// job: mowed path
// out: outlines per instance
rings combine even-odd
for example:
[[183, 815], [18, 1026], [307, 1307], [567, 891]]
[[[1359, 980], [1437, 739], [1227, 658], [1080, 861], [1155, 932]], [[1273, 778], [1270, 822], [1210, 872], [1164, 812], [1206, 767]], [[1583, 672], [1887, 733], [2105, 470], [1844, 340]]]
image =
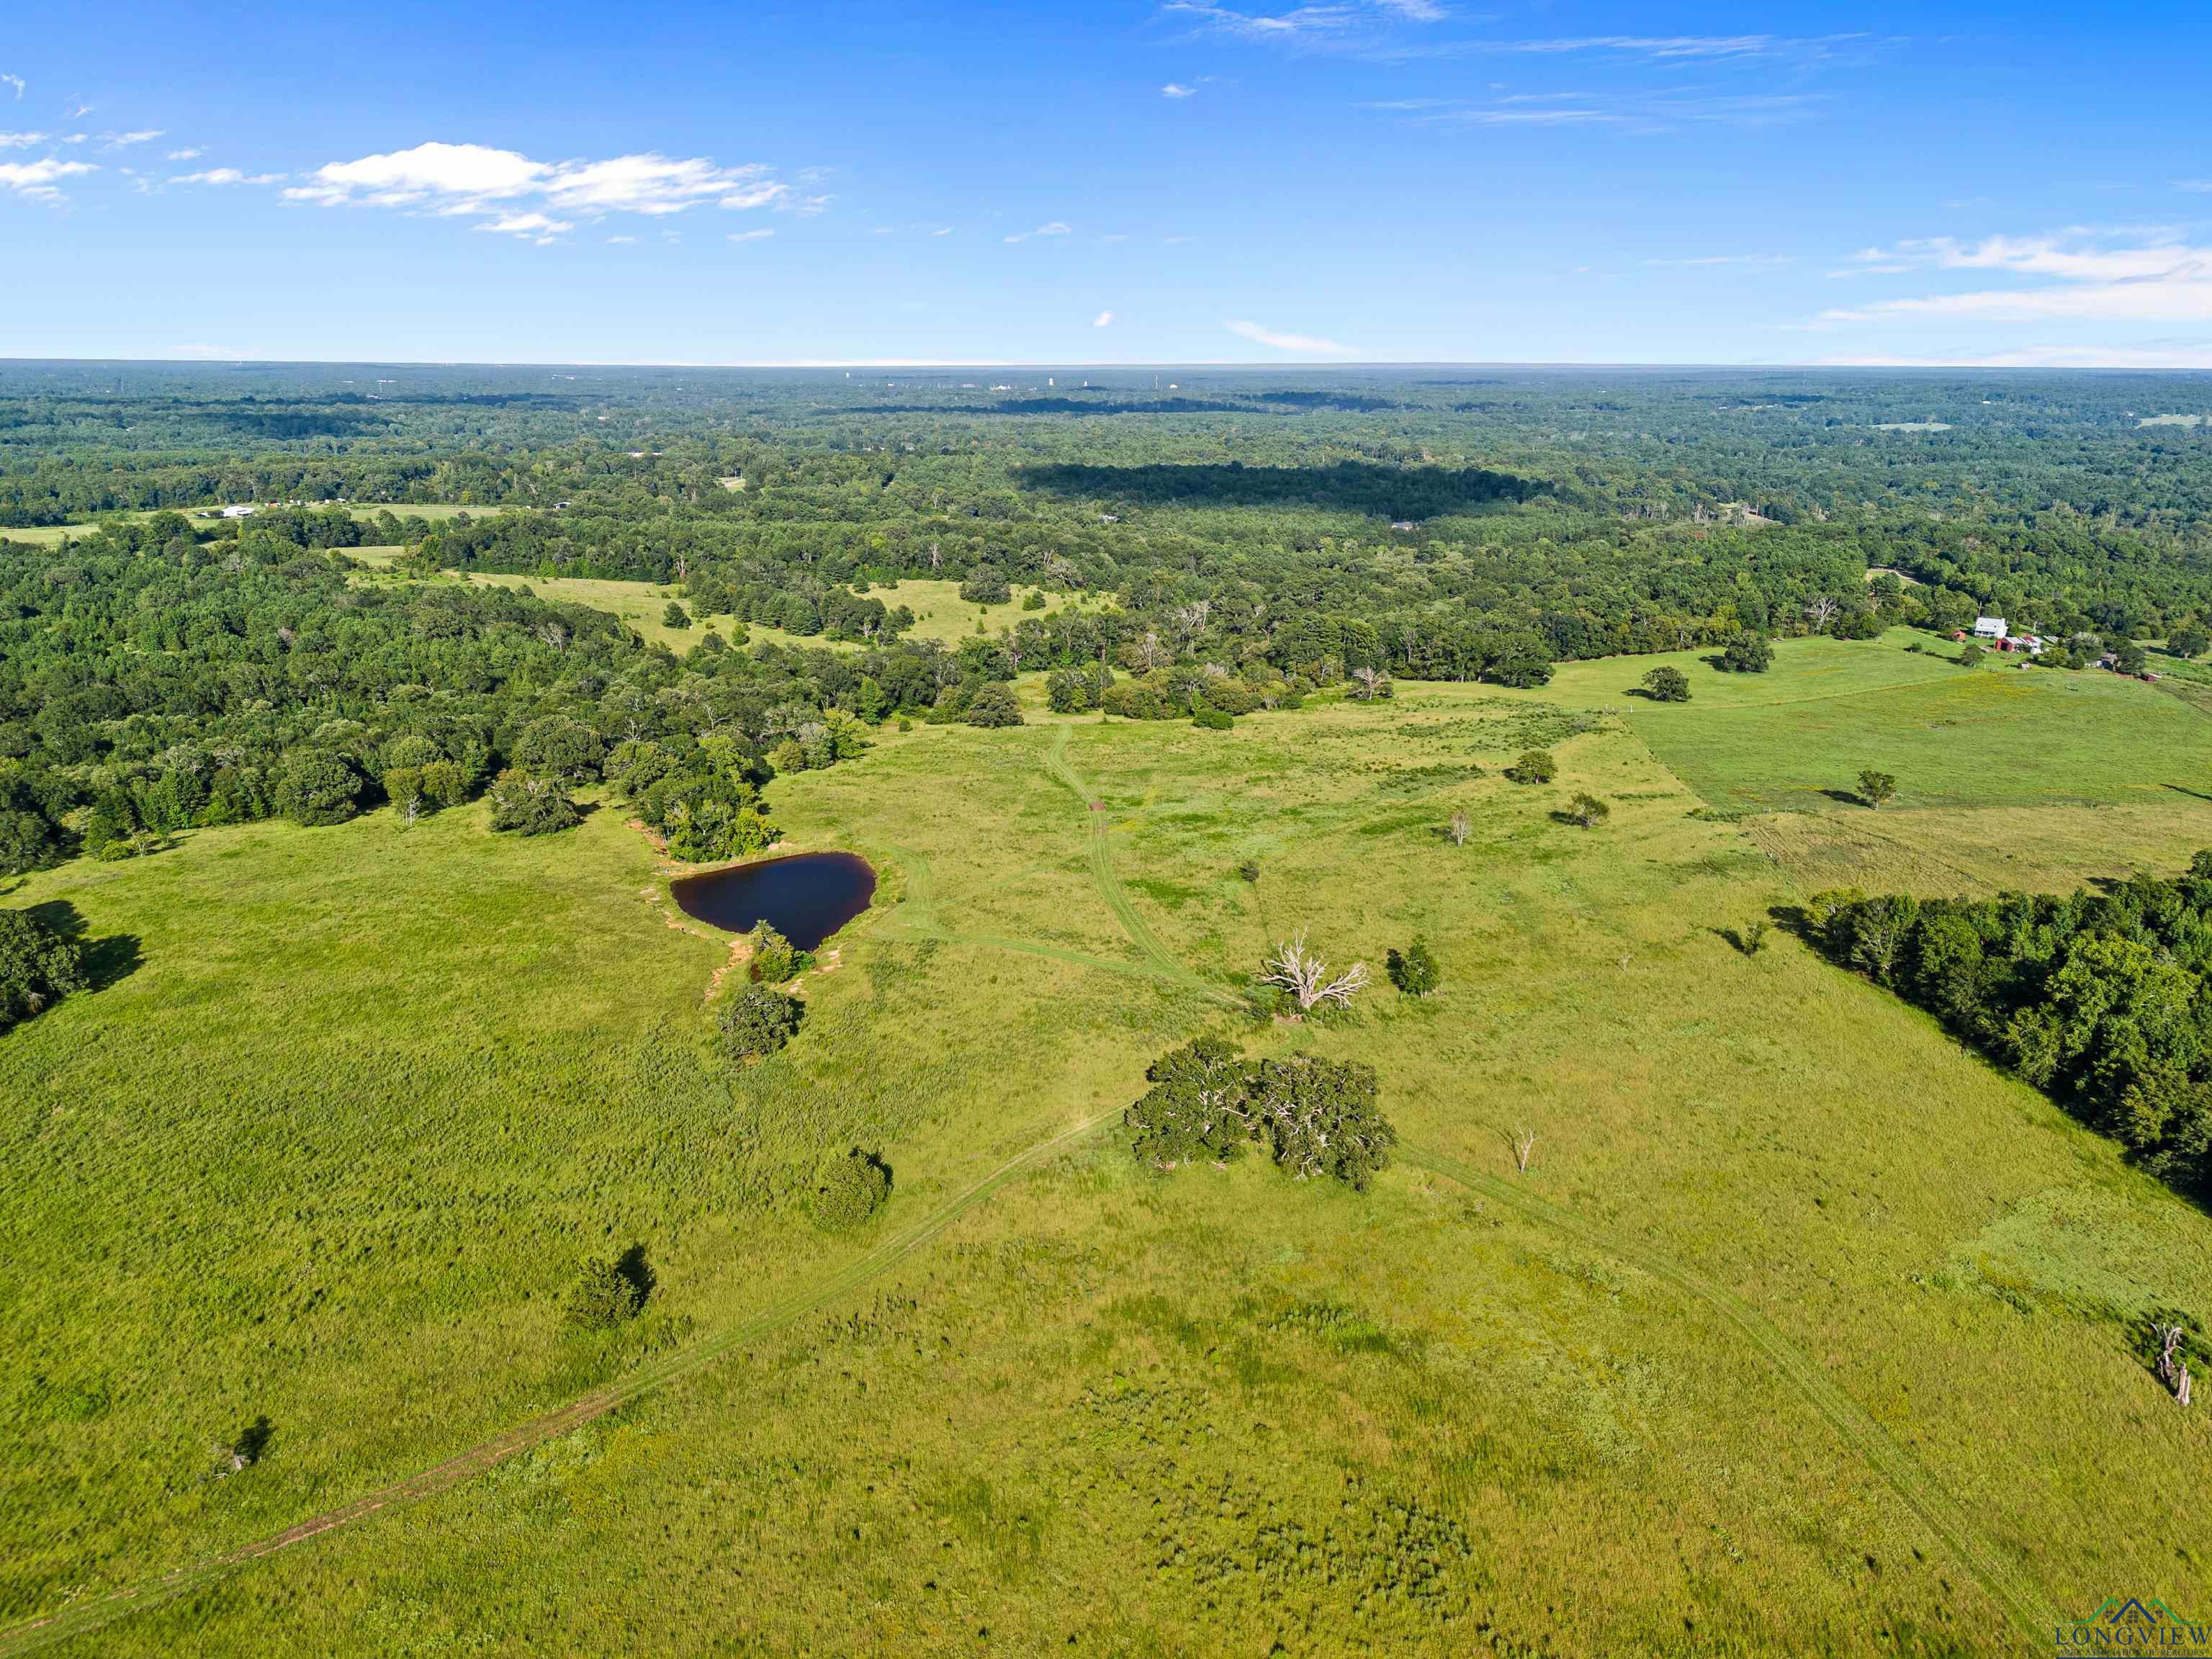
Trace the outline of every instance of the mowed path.
[[[137, 1610], [157, 1606], [239, 1568], [394, 1509], [440, 1494], [515, 1455], [707, 1368], [739, 1346], [775, 1333], [890, 1270], [1015, 1177], [1115, 1121], [1118, 1109], [1091, 1117], [1018, 1153], [927, 1216], [823, 1279], [690, 1348], [641, 1365], [627, 1376], [340, 1507], [304, 1519], [290, 1528], [148, 1581], [0, 1632], [0, 1659], [90, 1632]], [[1620, 1231], [1546, 1201], [1521, 1186], [1413, 1144], [1400, 1143], [1403, 1162], [1492, 1197], [1540, 1224], [1649, 1274], [1718, 1310], [1751, 1347], [1857, 1452], [1949, 1547], [2025, 1636], [2039, 1636], [2053, 1620], [2039, 1583], [1988, 1542], [1907, 1451], [1814, 1361], [1747, 1302]], [[950, 932], [936, 921], [927, 863], [915, 858], [909, 870], [916, 914], [905, 931], [1040, 954], [1112, 972], [1133, 973], [1224, 1003], [1234, 1000], [1176, 960], [1143, 921], [1115, 872], [1108, 817], [1073, 767], [1069, 753], [1073, 727], [1060, 726], [1043, 757], [1046, 771], [1084, 802], [1090, 819], [1089, 864], [1096, 884], [1145, 963], [1140, 967], [1018, 939]]]
[[17, 1656], [94, 1631], [137, 1610], [155, 1607], [238, 1568], [394, 1509], [440, 1494], [508, 1459], [710, 1366], [733, 1349], [781, 1331], [896, 1266], [1008, 1182], [1119, 1118], [1119, 1109], [1085, 1120], [1018, 1153], [921, 1220], [888, 1238], [840, 1270], [688, 1349], [643, 1364], [628, 1376], [348, 1504], [302, 1520], [289, 1528], [164, 1575], [0, 1632], [0, 1656]]

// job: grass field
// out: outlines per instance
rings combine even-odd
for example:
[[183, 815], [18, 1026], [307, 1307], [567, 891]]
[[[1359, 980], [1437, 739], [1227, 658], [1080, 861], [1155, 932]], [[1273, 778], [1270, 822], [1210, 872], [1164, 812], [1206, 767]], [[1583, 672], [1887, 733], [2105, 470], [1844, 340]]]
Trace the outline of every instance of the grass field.
[[[0, 1619], [73, 1607], [343, 1505], [601, 1388], [623, 1403], [526, 1435], [505, 1461], [95, 1628], [90, 1613], [66, 1652], [1249, 1652], [1984, 1654], [2022, 1650], [2034, 1620], [2136, 1592], [2194, 1608], [2212, 1591], [2207, 1522], [2159, 1493], [2212, 1449], [2127, 1350], [2128, 1322], [2155, 1301], [2201, 1304], [2212, 1281], [2212, 1222], [1911, 1010], [1782, 939], [1747, 958], [1721, 939], [1848, 859], [1869, 875], [2072, 882], [2212, 842], [2204, 802], [2136, 789], [2102, 751], [2148, 721], [2177, 775], [2212, 726], [2147, 686], [1955, 669], [1881, 644], [1784, 646], [1772, 674], [1737, 683], [1692, 665], [1693, 702], [1661, 708], [1622, 696], [1650, 662], [1576, 665], [1543, 693], [1408, 684], [1395, 702], [1249, 718], [1230, 732], [1081, 719], [1000, 733], [924, 726], [770, 790], [795, 844], [860, 850], [884, 878], [783, 1055], [732, 1073], [702, 1042], [718, 944], [672, 924], [662, 873], [612, 805], [549, 843], [491, 837], [475, 807], [418, 825], [206, 831], [145, 862], [40, 873], [7, 902], [70, 905], [122, 975], [0, 1039], [0, 1095], [15, 1105], [0, 1211], [15, 1255], [0, 1310], [37, 1358], [8, 1377]], [[1364, 1195], [1294, 1184], [1261, 1166], [1142, 1176], [1109, 1124], [1008, 1171], [1007, 1162], [1125, 1104], [1155, 1054], [1200, 1030], [1376, 1064], [1406, 1155]], [[1446, 976], [1424, 1003], [1380, 988], [1340, 1023], [1255, 1026], [1227, 1005], [1267, 945], [1302, 926], [1332, 958], [1370, 960], [1424, 932]], [[580, 1258], [640, 1243], [659, 1277], [647, 1315], [611, 1338], [562, 1335], [553, 1309]], [[817, 1232], [800, 1202], [817, 1158], [858, 1142], [897, 1172], [887, 1211], [857, 1237]], [[1818, 793], [1884, 762], [1904, 787], [1880, 814]], [[213, 1480], [211, 1446], [265, 1416], [269, 1455]], [[1557, 783], [1526, 789], [1498, 769], [1525, 746], [1558, 750]], [[1551, 816], [1583, 787], [1615, 809], [1589, 833]], [[1505, 1145], [1516, 1127], [1539, 1136], [1525, 1178]], [[1820, 709], [1817, 745], [1771, 711]], [[1437, 833], [1455, 805], [1475, 823], [1464, 848]], [[1814, 809], [1718, 820], [1705, 805]]]
[[[742, 624], [728, 613], [695, 615], [691, 629], [668, 629], [662, 621], [668, 602], [684, 598], [682, 585], [582, 578], [550, 578], [473, 572], [468, 579], [482, 584], [527, 588], [548, 599], [586, 605], [617, 616], [648, 641], [683, 653], [710, 627], [733, 641], [742, 633], [747, 643], [839, 648], [841, 642], [818, 636], [805, 637], [758, 623]], [[890, 609], [903, 605], [915, 612], [915, 624], [908, 637], [936, 641], [951, 646], [976, 635], [978, 620], [988, 633], [999, 632], [1025, 615], [1050, 616], [1065, 600], [1031, 613], [1021, 610], [1021, 600], [1030, 590], [1018, 587], [1006, 605], [981, 605], [959, 599], [957, 582], [910, 580], [871, 590]], [[347, 553], [374, 571], [386, 568], [404, 551], [404, 548], [354, 548]]]
[[[28, 528], [0, 528], [0, 538], [45, 546], [58, 545], [66, 538], [80, 538], [103, 520], [142, 521], [164, 508], [103, 514], [97, 520], [65, 526]], [[498, 507], [473, 507], [449, 504], [394, 505], [388, 509], [402, 519], [416, 516], [435, 524], [464, 513], [477, 517], [495, 515], [507, 509]], [[367, 521], [388, 508], [382, 504], [351, 504], [348, 509], [356, 520]], [[382, 562], [388, 562], [401, 549], [346, 549], [355, 556], [383, 554]], [[205, 508], [177, 508], [200, 527], [206, 526]]]

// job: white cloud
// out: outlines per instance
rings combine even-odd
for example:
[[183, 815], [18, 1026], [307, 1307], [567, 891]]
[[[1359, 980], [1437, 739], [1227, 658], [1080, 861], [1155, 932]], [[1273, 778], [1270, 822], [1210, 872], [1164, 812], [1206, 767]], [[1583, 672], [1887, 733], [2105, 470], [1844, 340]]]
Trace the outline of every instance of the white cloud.
[[1101, 311], [1093, 320], [1092, 327], [1102, 329], [1110, 326], [1115, 322], [1115, 313], [1109, 309]]
[[166, 154], [165, 159], [173, 162], [181, 162], [197, 159], [204, 153], [200, 148], [187, 148], [171, 151]]
[[97, 170], [92, 164], [57, 161], [50, 158], [26, 163], [0, 163], [0, 190], [11, 191], [28, 199], [48, 202], [61, 200], [62, 193], [56, 186], [57, 180], [88, 174]]
[[237, 185], [264, 185], [281, 182], [286, 175], [278, 173], [247, 174], [236, 168], [221, 167], [173, 177], [169, 182], [174, 184], [224, 186]]
[[45, 143], [47, 136], [44, 133], [31, 131], [13, 132], [9, 131], [0, 131], [0, 149], [31, 147]]
[[819, 211], [827, 197], [792, 204], [789, 186], [768, 176], [769, 169], [758, 164], [727, 167], [704, 158], [673, 158], [649, 152], [594, 161], [540, 161], [516, 151], [481, 145], [430, 142], [404, 150], [325, 165], [285, 194], [289, 200], [329, 206], [364, 204], [417, 209], [446, 217], [511, 212], [527, 201], [547, 212], [597, 218], [613, 212], [664, 217], [710, 203], [732, 210], [792, 204], [802, 211]]
[[1991, 236], [1972, 243], [1946, 238], [1905, 241], [1889, 250], [1869, 249], [1859, 257], [1865, 268], [1990, 272], [2025, 281], [2017, 285], [1905, 297], [1821, 313], [1814, 326], [1912, 317], [2013, 321], [2053, 319], [2087, 321], [2212, 320], [2212, 247], [2191, 246], [2164, 232], [2100, 232], [2080, 228], [2037, 237]]
[[1071, 228], [1064, 222], [1054, 221], [1041, 226], [1033, 230], [1007, 235], [1003, 240], [1009, 243], [1019, 243], [1035, 237], [1064, 237], [1071, 234]]
[[27, 83], [22, 77], [11, 74], [0, 74], [0, 83], [12, 87], [15, 99], [19, 100], [24, 96]]
[[948, 226], [936, 228], [931, 231], [930, 234], [933, 237], [942, 237], [952, 234], [952, 228]]
[[1245, 338], [1276, 349], [1295, 353], [1344, 356], [1357, 356], [1356, 349], [1323, 337], [1276, 331], [1248, 320], [1231, 320], [1225, 325], [1229, 331]]
[[119, 133], [108, 133], [101, 135], [103, 147], [111, 149], [118, 149], [151, 142], [165, 135], [161, 130], [142, 130]]
[[542, 212], [533, 210], [504, 215], [477, 228], [484, 231], [513, 234], [542, 240], [574, 228], [572, 222], [556, 219]]
[[746, 242], [763, 240], [773, 237], [775, 233], [772, 228], [762, 228], [729, 234], [727, 240], [735, 242]]
[[1161, 95], [1171, 100], [1188, 99], [1195, 94], [1196, 88], [1170, 82], [1160, 88]]
[[634, 235], [623, 234], [610, 235], [605, 240], [611, 245], [633, 245], [639, 240]]
[[2199, 193], [2212, 192], [2212, 179], [2173, 180], [2173, 187], [2182, 191]]

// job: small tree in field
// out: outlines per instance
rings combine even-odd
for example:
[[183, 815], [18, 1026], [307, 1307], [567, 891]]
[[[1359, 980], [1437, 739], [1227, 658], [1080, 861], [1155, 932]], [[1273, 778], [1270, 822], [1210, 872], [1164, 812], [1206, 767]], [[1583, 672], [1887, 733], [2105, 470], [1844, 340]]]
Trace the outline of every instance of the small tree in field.
[[1393, 949], [1389, 954], [1385, 967], [1392, 981], [1403, 994], [1419, 998], [1432, 994], [1440, 982], [1440, 969], [1424, 939], [1417, 935], [1403, 952]]
[[1444, 829], [1447, 837], [1455, 847], [1463, 846], [1470, 837], [1472, 828], [1471, 817], [1464, 807], [1454, 811]]
[[1661, 666], [1652, 670], [1644, 676], [1642, 685], [1644, 695], [1652, 701], [1674, 703], [1688, 702], [1692, 694], [1688, 677], [1680, 669], [1670, 666]]
[[1589, 830], [1607, 820], [1610, 814], [1609, 806], [1602, 800], [1590, 794], [1584, 793], [1576, 794], [1566, 811], [1566, 816], [1578, 826]]
[[799, 955], [787, 939], [765, 920], [758, 922], [747, 936], [750, 947], [751, 976], [764, 983], [777, 984], [791, 979], [799, 968]]
[[665, 607], [662, 621], [663, 626], [671, 629], [687, 629], [692, 626], [691, 618], [681, 604], [672, 599]]
[[1954, 661], [1962, 667], [1972, 668], [1978, 666], [1985, 654], [1984, 648], [1970, 641], [1962, 646]]
[[1531, 785], [1552, 782], [1556, 776], [1557, 769], [1554, 757], [1548, 750], [1531, 750], [1522, 753], [1511, 766], [1505, 769], [1505, 775], [1516, 782]]
[[1772, 653], [1771, 643], [1763, 635], [1747, 630], [1734, 636], [1725, 644], [1718, 659], [1718, 665], [1725, 671], [1735, 672], [1765, 672], [1771, 667]]
[[1860, 771], [1857, 779], [1860, 795], [1870, 808], [1878, 809], [1895, 795], [1897, 782], [1892, 775], [1872, 769]]
[[1303, 928], [1289, 941], [1283, 944], [1264, 964], [1262, 981], [1291, 992], [1302, 1014], [1320, 1006], [1348, 1006], [1352, 996], [1370, 984], [1370, 973], [1364, 963], [1357, 963], [1340, 975], [1332, 975], [1326, 962], [1308, 949]]
[[763, 985], [753, 985], [725, 1004], [717, 1018], [725, 1050], [732, 1059], [749, 1059], [773, 1054], [786, 1045], [796, 1032], [802, 1018], [803, 1005], [795, 998]]

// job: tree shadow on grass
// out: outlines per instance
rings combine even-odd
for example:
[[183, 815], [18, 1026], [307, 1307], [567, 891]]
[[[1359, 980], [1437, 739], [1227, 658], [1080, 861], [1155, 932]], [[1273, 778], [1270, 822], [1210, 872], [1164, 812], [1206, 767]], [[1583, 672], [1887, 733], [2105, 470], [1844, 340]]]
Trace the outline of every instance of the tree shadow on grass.
[[1864, 796], [1855, 791], [1830, 787], [1820, 789], [1817, 793], [1826, 799], [1844, 805], [1863, 808], [1869, 807], [1869, 804]]
[[143, 960], [138, 937], [130, 934], [117, 934], [97, 939], [89, 939], [83, 918], [70, 902], [56, 900], [29, 907], [27, 914], [50, 931], [78, 945], [82, 954], [87, 991], [102, 991], [135, 973]]
[[642, 1309], [657, 1285], [657, 1277], [649, 1263], [646, 1247], [641, 1242], [633, 1243], [616, 1261], [613, 1271], [633, 1290], [633, 1308]]

